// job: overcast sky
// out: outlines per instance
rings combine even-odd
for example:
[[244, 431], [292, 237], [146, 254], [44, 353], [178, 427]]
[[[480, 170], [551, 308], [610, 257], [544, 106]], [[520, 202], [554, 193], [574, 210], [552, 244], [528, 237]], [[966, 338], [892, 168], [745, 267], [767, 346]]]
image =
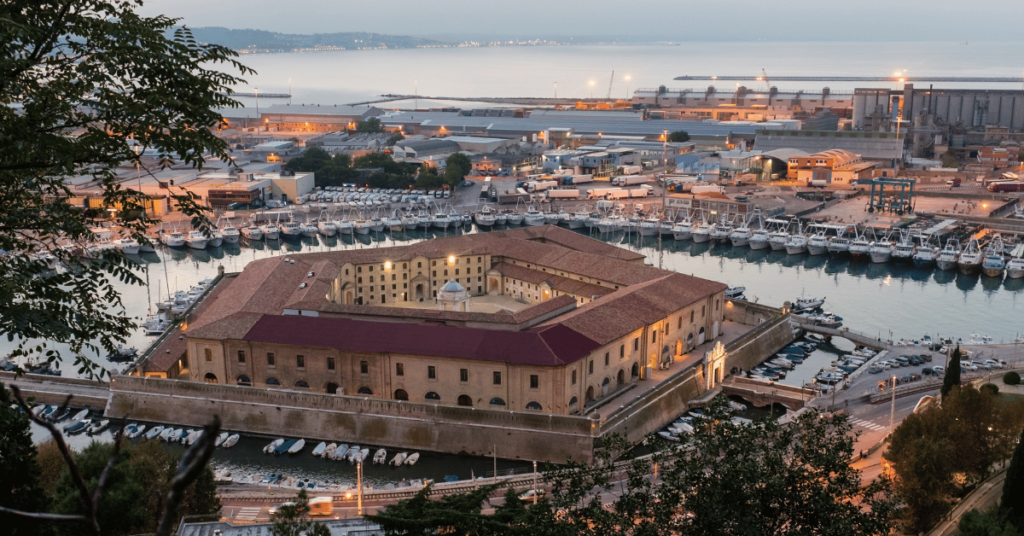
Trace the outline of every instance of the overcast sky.
[[592, 0], [574, 3], [563, 0], [434, 0], [145, 0], [142, 14], [181, 17], [189, 27], [220, 26], [235, 29], [256, 29], [301, 34], [358, 31], [421, 36], [617, 36], [658, 40], [801, 41], [805, 40], [874, 41], [912, 40], [919, 41], [996, 41], [1021, 42], [1020, 18], [1024, 11], [1020, 0], [985, 0], [973, 3], [956, 0], [860, 0], [853, 2], [831, 2], [819, 0], [728, 0], [724, 1], [702, 0]]

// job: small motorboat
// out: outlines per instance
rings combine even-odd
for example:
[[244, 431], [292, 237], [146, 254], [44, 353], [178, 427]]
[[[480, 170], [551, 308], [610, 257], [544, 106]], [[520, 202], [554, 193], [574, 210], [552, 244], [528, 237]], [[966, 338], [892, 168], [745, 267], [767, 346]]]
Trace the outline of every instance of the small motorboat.
[[238, 441], [240, 439], [240, 435], [236, 433], [237, 434], [232, 434], [227, 437], [221, 445], [222, 448], [230, 448], [234, 446]]
[[89, 409], [82, 409], [82, 410], [75, 414], [72, 418], [72, 420], [76, 421], [81, 420], [87, 417], [89, 413]]
[[403, 465], [406, 459], [409, 455], [405, 452], [402, 452], [395, 455], [393, 459], [389, 463], [393, 466], [399, 466]]
[[327, 446], [326, 442], [321, 442], [312, 450], [312, 455], [318, 457], [322, 457], [326, 450]]
[[346, 454], [345, 458], [349, 463], [354, 464], [361, 451], [361, 447], [357, 446], [358, 445], [353, 445]]
[[76, 435], [85, 432], [91, 423], [91, 419], [83, 419], [81, 420], [77, 420], [64, 427], [64, 432], [69, 435]]
[[74, 410], [71, 408], [67, 408], [62, 412], [58, 413], [59, 409], [58, 407], [58, 411], [54, 411], [51, 415], [50, 421], [55, 422], [59, 422], [69, 418]]
[[119, 345], [114, 352], [107, 355], [107, 359], [114, 362], [123, 362], [130, 361], [136, 358], [138, 354], [137, 350], [134, 348], [126, 348]]
[[357, 456], [357, 463], [361, 463], [365, 462], [366, 458], [369, 456], [370, 450], [369, 448], [362, 448]]
[[415, 465], [419, 459], [420, 455], [417, 451], [408, 456], [405, 460], [405, 464], [411, 466]]
[[665, 430], [657, 432], [659, 436], [669, 441], [678, 442], [680, 441], [679, 437]]
[[345, 459], [349, 449], [348, 445], [343, 443], [338, 445], [337, 449], [331, 454], [330, 459], [332, 460], [339, 461]]
[[133, 423], [128, 425], [125, 429], [125, 436], [130, 439], [134, 439], [138, 437], [143, 434], [146, 428], [144, 424]]
[[215, 447], [220, 447], [229, 436], [230, 434], [227, 432], [221, 432], [215, 440]]
[[276, 455], [280, 455], [288, 452], [298, 441], [294, 439], [286, 439], [279, 445], [274, 449], [273, 453]]
[[387, 454], [386, 449], [381, 448], [376, 451], [372, 460], [374, 465], [387, 463], [386, 456]]
[[184, 442], [188, 446], [192, 445], [202, 437], [205, 433], [205, 431], [201, 429], [191, 431]]
[[325, 459], [330, 459], [332, 455], [339, 446], [335, 443], [331, 443], [325, 447], [324, 451], [320, 456]]
[[266, 454], [270, 454], [274, 452], [279, 446], [283, 444], [285, 440], [282, 438], [278, 438], [273, 441], [263, 448], [263, 452]]
[[742, 286], [734, 287], [731, 286], [726, 289], [725, 293], [724, 293], [726, 297], [730, 297], [730, 298], [738, 296], [743, 294], [746, 288]]
[[155, 439], [164, 431], [164, 427], [159, 425], [151, 428], [144, 434], [144, 438], [148, 440]]
[[738, 411], [743, 411], [749, 408], [745, 404], [735, 401], [729, 401], [729, 405], [731, 409]]
[[170, 440], [170, 438], [177, 430], [170, 426], [167, 426], [160, 435], [160, 439], [166, 442]]
[[95, 421], [89, 426], [87, 430], [87, 434], [91, 436], [103, 432], [110, 424], [110, 420], [101, 420]]

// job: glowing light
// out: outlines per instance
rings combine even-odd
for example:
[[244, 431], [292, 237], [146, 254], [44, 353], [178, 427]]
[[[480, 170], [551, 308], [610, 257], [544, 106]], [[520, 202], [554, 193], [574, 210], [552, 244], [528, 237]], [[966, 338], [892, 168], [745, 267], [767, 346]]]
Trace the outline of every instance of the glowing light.
[[391, 270], [392, 268], [392, 262], [390, 261], [386, 261], [384, 264], [385, 270]]
[[450, 264], [454, 264], [456, 260], [456, 257], [453, 255], [449, 255], [448, 259], [448, 263]]

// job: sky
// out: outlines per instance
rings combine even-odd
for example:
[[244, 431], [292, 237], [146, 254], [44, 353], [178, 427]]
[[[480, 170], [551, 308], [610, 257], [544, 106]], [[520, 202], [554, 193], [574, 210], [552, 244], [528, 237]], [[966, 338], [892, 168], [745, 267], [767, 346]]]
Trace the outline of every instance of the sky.
[[1022, 42], [1019, 20], [1024, 13], [1021, 0], [983, 0], [971, 4], [958, 0], [858, 0], [854, 2], [831, 2], [819, 0], [700, 0], [589, 0], [585, 2], [561, 0], [431, 0], [145, 0], [139, 12], [145, 15], [165, 15], [178, 18], [191, 27], [218, 26], [234, 29], [253, 29], [302, 34], [344, 32], [369, 32], [430, 37], [491, 36], [527, 37], [602, 36], [635, 39], [687, 41], [991, 41]]

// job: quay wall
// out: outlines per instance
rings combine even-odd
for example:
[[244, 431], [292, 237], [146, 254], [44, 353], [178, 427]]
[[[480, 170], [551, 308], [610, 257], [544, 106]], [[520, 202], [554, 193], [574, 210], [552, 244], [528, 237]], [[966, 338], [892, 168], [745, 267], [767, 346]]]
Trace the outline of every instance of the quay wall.
[[726, 373], [735, 368], [747, 370], [757, 365], [794, 340], [797, 337], [789, 320], [791, 316], [781, 309], [739, 300], [728, 300], [725, 309], [725, 319], [754, 326], [753, 330], [726, 345]]
[[129, 419], [195, 427], [202, 426], [218, 414], [224, 430], [329, 441], [357, 441], [392, 448], [488, 456], [497, 444], [499, 458], [562, 462], [568, 459], [587, 461], [593, 460], [594, 438], [598, 430], [596, 422], [586, 417], [459, 407], [299, 391], [201, 383], [166, 379], [119, 376], [111, 379], [111, 395], [104, 414], [119, 417], [127, 414]]
[[699, 397], [705, 392], [706, 382], [702, 364], [698, 362], [692, 366], [679, 372], [646, 394], [619, 408], [606, 420], [602, 422], [600, 428], [602, 437], [617, 434], [623, 436], [631, 443], [636, 443], [642, 440], [645, 436], [658, 430], [688, 408], [689, 401]]

